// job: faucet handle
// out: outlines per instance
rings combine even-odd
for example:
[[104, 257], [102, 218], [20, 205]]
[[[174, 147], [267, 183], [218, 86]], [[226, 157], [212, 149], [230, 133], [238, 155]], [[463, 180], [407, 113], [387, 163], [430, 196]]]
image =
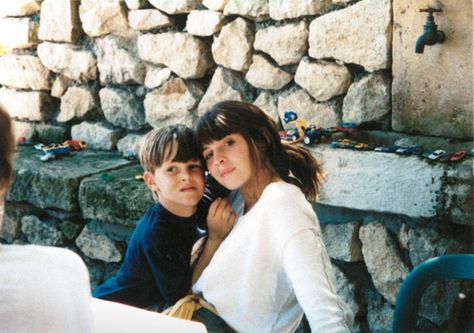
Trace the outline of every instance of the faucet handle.
[[437, 9], [430, 7], [423, 9], [419, 9], [419, 12], [427, 12], [431, 14], [435, 12], [442, 12], [442, 9]]

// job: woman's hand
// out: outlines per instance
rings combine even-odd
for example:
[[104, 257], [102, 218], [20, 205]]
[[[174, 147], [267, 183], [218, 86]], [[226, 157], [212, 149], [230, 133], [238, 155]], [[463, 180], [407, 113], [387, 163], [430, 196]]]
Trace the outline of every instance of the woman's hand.
[[226, 198], [216, 198], [209, 208], [207, 219], [208, 230], [209, 234], [208, 239], [211, 240], [221, 241], [224, 240], [232, 229], [234, 224], [237, 217], [231, 206], [229, 202]]

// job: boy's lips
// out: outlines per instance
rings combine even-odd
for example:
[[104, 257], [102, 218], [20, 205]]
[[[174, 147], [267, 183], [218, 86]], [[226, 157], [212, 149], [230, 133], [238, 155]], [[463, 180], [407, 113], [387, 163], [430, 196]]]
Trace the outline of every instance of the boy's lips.
[[186, 186], [188, 187], [184, 187], [179, 190], [182, 192], [191, 192], [196, 190], [196, 187], [192, 186]]

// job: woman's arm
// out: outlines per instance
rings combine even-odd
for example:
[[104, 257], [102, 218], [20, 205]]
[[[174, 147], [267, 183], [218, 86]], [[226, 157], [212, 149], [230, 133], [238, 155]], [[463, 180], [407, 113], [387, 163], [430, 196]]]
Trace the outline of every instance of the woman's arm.
[[215, 252], [218, 248], [223, 240], [227, 237], [233, 226], [236, 219], [236, 215], [227, 199], [221, 198], [216, 198], [210, 207], [207, 219], [208, 231], [208, 236], [203, 250], [197, 262], [193, 268], [192, 283], [193, 284], [197, 281], [200, 276], [211, 260]]
[[297, 299], [306, 315], [313, 332], [350, 332], [353, 321], [353, 314], [346, 304], [339, 297], [336, 292], [333, 270], [320, 234], [317, 229], [309, 228], [298, 231], [288, 239], [283, 250], [282, 257], [283, 266], [286, 273], [293, 285]]

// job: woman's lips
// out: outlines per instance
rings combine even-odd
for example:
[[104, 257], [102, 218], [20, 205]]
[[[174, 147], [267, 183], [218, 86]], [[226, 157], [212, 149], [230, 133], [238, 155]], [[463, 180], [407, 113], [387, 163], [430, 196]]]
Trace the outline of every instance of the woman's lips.
[[227, 176], [235, 170], [235, 168], [230, 168], [232, 169], [226, 169], [220, 172], [220, 177], [224, 178], [225, 177]]

